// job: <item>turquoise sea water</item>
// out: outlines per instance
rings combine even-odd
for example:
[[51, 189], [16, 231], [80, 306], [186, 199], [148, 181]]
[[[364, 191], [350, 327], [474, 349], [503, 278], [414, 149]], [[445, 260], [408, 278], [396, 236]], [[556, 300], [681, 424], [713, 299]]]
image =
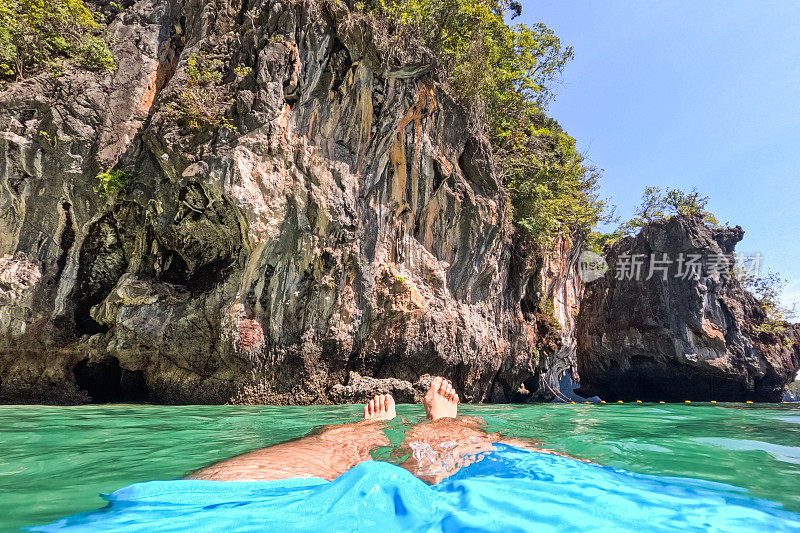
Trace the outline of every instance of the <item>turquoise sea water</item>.
[[[186, 481], [125, 486], [153, 480], [174, 480], [194, 469], [241, 452], [302, 436], [318, 425], [358, 420], [360, 406], [269, 407], [108, 405], [71, 407], [1, 406], [0, 415], [0, 531], [52, 522], [64, 516], [100, 508], [107, 504], [98, 494], [115, 492], [110, 510], [71, 522], [87, 527], [106, 528], [118, 523], [170, 527], [196, 519], [201, 524], [225, 524], [225, 516], [244, 526], [246, 517], [277, 527], [292, 524], [300, 528], [313, 514], [298, 512], [301, 508], [324, 509], [332, 525], [380, 526], [374, 521], [391, 515], [393, 527], [476, 528], [506, 527], [555, 529], [584, 524], [589, 529], [596, 526], [638, 528], [652, 518], [668, 529], [715, 526], [721, 529], [764, 530], [765, 522], [777, 530], [800, 530], [800, 431], [800, 406], [785, 404], [772, 405], [696, 404], [686, 405], [610, 404], [596, 405], [464, 406], [460, 413], [485, 418], [489, 431], [500, 431], [509, 436], [537, 439], [545, 446], [603, 466], [589, 465], [558, 457], [504, 449], [431, 489], [389, 463], [363, 464], [330, 484], [315, 480], [235, 484]], [[397, 413], [409, 422], [424, 417], [421, 406], [400, 405]], [[394, 443], [402, 438], [403, 422], [398, 418], [388, 431]], [[387, 449], [378, 451], [379, 458], [388, 456]], [[324, 525], [319, 518], [307, 527]]]

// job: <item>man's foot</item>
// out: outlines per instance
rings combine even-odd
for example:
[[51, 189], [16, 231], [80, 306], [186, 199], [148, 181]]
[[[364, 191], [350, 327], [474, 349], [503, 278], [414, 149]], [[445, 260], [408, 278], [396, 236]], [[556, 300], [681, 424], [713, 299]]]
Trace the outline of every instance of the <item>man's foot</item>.
[[387, 421], [396, 418], [395, 403], [393, 397], [389, 394], [384, 394], [382, 395], [377, 395], [364, 406], [364, 420], [375, 421]]
[[457, 407], [459, 400], [458, 396], [449, 381], [440, 377], [434, 377], [428, 390], [423, 400], [423, 404], [429, 419], [434, 420], [442, 418], [455, 418], [457, 414]]

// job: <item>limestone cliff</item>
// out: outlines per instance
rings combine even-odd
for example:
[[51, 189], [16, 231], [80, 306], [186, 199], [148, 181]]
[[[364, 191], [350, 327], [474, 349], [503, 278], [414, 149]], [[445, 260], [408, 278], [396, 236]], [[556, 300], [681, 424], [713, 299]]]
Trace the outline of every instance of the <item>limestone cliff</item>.
[[[386, 62], [367, 25], [341, 4], [289, 1], [139, 0], [114, 18], [109, 29], [119, 69], [99, 75], [69, 68], [61, 78], [43, 76], [9, 85], [0, 98], [0, 400], [71, 402], [139, 399], [161, 402], [230, 402], [322, 403], [341, 399], [350, 379], [389, 378], [405, 391], [427, 373], [449, 376], [465, 399], [474, 402], [549, 399], [560, 375], [575, 371], [574, 323], [580, 293], [574, 248], [564, 241], [545, 258], [533, 252], [514, 231], [486, 140], [471, 131], [465, 111], [426, 74], [425, 58], [399, 65]], [[198, 128], [175, 121], [170, 106], [187, 86], [187, 63], [200, 55], [221, 61], [219, 95], [226, 126]], [[96, 193], [98, 172], [111, 168], [128, 169], [132, 182], [107, 198]], [[551, 306], [561, 324], [540, 311]]]
[[736, 277], [730, 275], [735, 246], [743, 237], [742, 228], [710, 228], [698, 217], [674, 217], [669, 220], [654, 222], [645, 227], [637, 237], [628, 237], [613, 245], [607, 256], [609, 269], [603, 277], [586, 285], [577, 326], [578, 363], [583, 394], [598, 394], [608, 400], [679, 401], [692, 400], [743, 401], [780, 401], [786, 387], [794, 378], [800, 366], [800, 326], [789, 327], [777, 334], [759, 330], [767, 316], [755, 298], [742, 287]]

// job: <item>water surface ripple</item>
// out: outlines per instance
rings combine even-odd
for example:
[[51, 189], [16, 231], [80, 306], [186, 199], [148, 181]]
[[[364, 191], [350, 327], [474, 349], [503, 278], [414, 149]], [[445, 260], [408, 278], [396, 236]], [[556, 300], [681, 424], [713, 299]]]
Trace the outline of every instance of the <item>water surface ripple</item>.
[[[47, 523], [64, 516], [101, 507], [105, 503], [99, 496], [139, 482], [176, 479], [197, 468], [244, 451], [302, 436], [316, 426], [358, 420], [360, 406], [313, 406], [309, 407], [104, 405], [68, 407], [24, 406], [0, 406], [0, 530]], [[748, 489], [742, 494], [766, 513], [800, 510], [800, 406], [785, 404], [694, 404], [690, 405], [610, 404], [602, 405], [526, 405], [464, 406], [461, 414], [480, 416], [488, 423], [488, 430], [543, 442], [543, 446], [603, 465], [635, 473], [705, 480]], [[424, 416], [421, 406], [402, 405], [398, 407], [398, 416], [409, 423]], [[395, 444], [402, 440], [403, 422], [398, 418], [387, 432]], [[380, 477], [390, 465], [372, 465], [362, 474]], [[378, 458], [388, 458], [389, 448], [377, 451]], [[729, 493], [733, 488], [719, 488], [720, 496]], [[715, 490], [712, 484], [703, 486], [703, 490]]]

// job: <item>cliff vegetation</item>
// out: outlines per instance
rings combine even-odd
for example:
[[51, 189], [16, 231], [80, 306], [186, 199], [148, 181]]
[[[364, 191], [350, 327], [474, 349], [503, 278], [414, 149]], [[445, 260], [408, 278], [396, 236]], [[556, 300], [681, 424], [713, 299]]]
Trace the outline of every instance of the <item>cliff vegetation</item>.
[[[521, 7], [518, 2], [503, 0], [411, 0], [396, 2], [369, 0], [357, 5], [362, 12], [369, 14], [384, 41], [386, 49], [412, 51], [431, 58], [434, 73], [466, 107], [472, 110], [472, 126], [488, 136], [498, 168], [514, 209], [514, 220], [541, 246], [551, 246], [557, 236], [586, 235], [604, 214], [605, 203], [596, 196], [599, 170], [587, 164], [576, 148], [575, 140], [545, 113], [547, 103], [555, 96], [552, 87], [573, 54], [573, 48], [564, 45], [551, 29], [541, 23], [530, 26], [523, 24], [507, 25], [506, 20], [520, 15]], [[410, 57], [402, 57], [397, 61], [408, 61]]]
[[90, 11], [81, 0], [10, 0], [0, 5], [0, 81], [27, 77], [46, 70], [57, 76], [63, 71], [62, 60], [74, 60], [83, 68], [99, 71], [116, 68], [116, 61], [104, 38], [103, 15]]

